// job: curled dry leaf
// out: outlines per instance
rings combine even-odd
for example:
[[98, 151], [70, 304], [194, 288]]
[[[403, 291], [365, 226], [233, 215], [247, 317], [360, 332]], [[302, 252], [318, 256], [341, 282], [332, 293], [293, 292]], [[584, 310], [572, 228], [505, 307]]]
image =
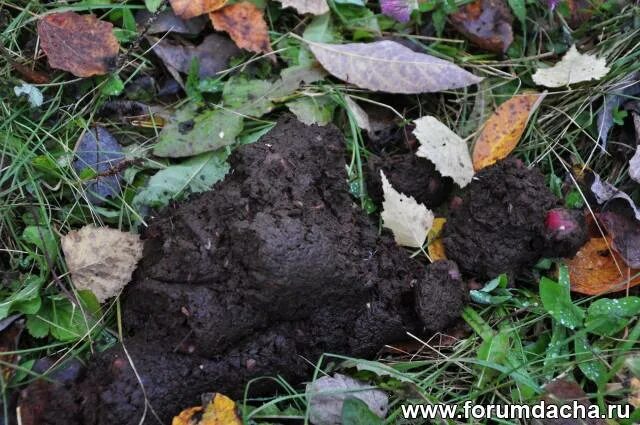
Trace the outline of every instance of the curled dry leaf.
[[413, 197], [407, 196], [395, 190], [391, 185], [381, 169], [380, 171], [384, 196], [383, 209], [381, 216], [384, 227], [389, 229], [393, 232], [395, 240], [399, 245], [416, 248], [420, 248], [424, 244], [427, 234], [433, 223], [434, 219], [433, 212], [427, 209], [424, 205], [417, 202]]
[[503, 103], [487, 121], [474, 146], [472, 157], [474, 169], [478, 171], [508, 156], [518, 144], [526, 128], [528, 121], [543, 99], [546, 94], [529, 93], [516, 96]]
[[268, 53], [272, 51], [268, 33], [268, 28], [263, 16], [263, 11], [253, 4], [247, 1], [243, 1], [226, 7], [215, 12], [210, 13], [210, 18], [215, 30], [227, 32], [238, 47], [257, 53]]
[[479, 83], [482, 79], [447, 61], [425, 54], [417, 53], [406, 47], [393, 41], [384, 40], [370, 43], [329, 44], [324, 43], [308, 42], [310, 48], [315, 56], [324, 68], [335, 77], [365, 89], [393, 93], [416, 93], [435, 92], [464, 87]]
[[634, 268], [640, 268], [640, 222], [636, 220], [611, 211], [607, 211], [598, 215], [599, 222], [601, 222], [612, 239], [612, 246], [623, 258], [627, 266]]
[[282, 4], [282, 8], [292, 7], [297, 10], [298, 13], [303, 14], [309, 13], [315, 15], [322, 15], [329, 12], [330, 10], [326, 0], [279, 0]]
[[474, 44], [484, 49], [498, 53], [506, 52], [513, 41], [513, 29], [512, 31], [513, 17], [508, 6], [504, 0], [477, 0], [461, 7], [459, 11], [450, 15], [451, 24]]
[[437, 170], [444, 176], [451, 177], [460, 187], [464, 187], [473, 180], [474, 170], [467, 145], [460, 137], [439, 121], [434, 116], [424, 116], [414, 121], [416, 127], [413, 132], [421, 145], [415, 155], [426, 158], [433, 162]]
[[79, 230], [70, 232], [61, 239], [61, 243], [69, 271], [76, 288], [91, 290], [101, 302], [118, 294], [123, 287], [129, 282], [138, 262], [142, 256], [143, 245], [138, 235], [103, 227], [99, 228], [88, 224]]
[[74, 12], [64, 12], [46, 15], [38, 21], [37, 31], [40, 38], [41, 46], [47, 57], [51, 67], [71, 72], [74, 76], [85, 77], [107, 74], [115, 65], [119, 48], [119, 44], [113, 33], [113, 27], [111, 23], [98, 20], [94, 15], [81, 15]]
[[634, 155], [629, 162], [629, 175], [631, 179], [639, 183], [640, 183], [640, 146], [638, 146]]
[[631, 197], [627, 194], [606, 181], [602, 180], [600, 176], [596, 174], [593, 175], [594, 180], [591, 184], [590, 189], [598, 204], [603, 205], [603, 209], [607, 208], [610, 204], [617, 202], [622, 205], [623, 208], [633, 214], [636, 220], [640, 221], [640, 211]]
[[566, 260], [570, 275], [571, 290], [586, 295], [599, 295], [605, 293], [621, 291], [633, 286], [640, 284], [640, 270], [632, 269], [626, 266], [621, 256], [611, 249], [612, 243], [611, 238], [594, 237], [587, 242], [572, 259]]
[[553, 88], [566, 86], [577, 83], [593, 80], [598, 80], [605, 76], [610, 70], [606, 65], [606, 59], [602, 58], [598, 58], [594, 55], [584, 54], [579, 53], [575, 45], [573, 45], [560, 61], [550, 68], [538, 69], [532, 76], [533, 81], [538, 85]]
[[170, 3], [175, 15], [183, 19], [189, 19], [211, 12], [215, 11], [225, 6], [228, 0], [170, 0]]
[[242, 421], [239, 416], [236, 404], [231, 398], [219, 393], [214, 393], [209, 403], [204, 408], [200, 406], [192, 407], [184, 410], [177, 416], [173, 418], [172, 425], [242, 425]]

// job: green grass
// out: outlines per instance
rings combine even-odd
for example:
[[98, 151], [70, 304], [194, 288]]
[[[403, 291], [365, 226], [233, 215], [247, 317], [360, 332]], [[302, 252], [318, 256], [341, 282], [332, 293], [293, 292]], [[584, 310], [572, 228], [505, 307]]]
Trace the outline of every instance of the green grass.
[[[168, 166], [169, 162], [149, 157], [159, 129], [130, 126], [118, 121], [99, 120], [116, 138], [137, 143], [137, 157], [149, 161], [118, 197], [99, 207], [89, 203], [83, 186], [86, 176], [79, 176], [70, 165], [77, 139], [94, 124], [100, 109], [110, 98], [104, 92], [108, 78], [78, 79], [57, 71], [50, 83], [38, 86], [46, 98], [43, 106], [35, 110], [12, 93], [20, 78], [12, 69], [11, 61], [32, 65], [37, 16], [55, 10], [92, 11], [122, 27], [122, 12], [144, 8], [141, 1], [96, 5], [74, 2], [0, 1], [0, 38], [0, 160], [0, 279], [5, 276], [9, 283], [0, 287], [0, 301], [20, 292], [31, 279], [39, 282], [36, 296], [24, 299], [17, 310], [32, 315], [37, 303], [47, 303], [70, 311], [78, 321], [61, 319], [48, 322], [51, 329], [45, 337], [35, 339], [24, 332], [20, 350], [6, 351], [0, 357], [0, 368], [15, 370], [8, 382], [0, 375], [5, 417], [9, 415], [6, 400], [10, 393], [40, 377], [29, 370], [35, 359], [48, 355], [85, 359], [117, 342], [122, 326], [116, 300], [88, 314], [91, 301], [71, 285], [59, 243], [59, 237], [88, 223], [130, 230], [143, 223], [143, 212], [135, 210], [131, 200], [155, 168]], [[605, 385], [622, 382], [629, 373], [625, 363], [637, 351], [640, 323], [633, 317], [628, 320], [626, 332], [612, 336], [595, 335], [586, 325], [573, 333], [558, 323], [544, 306], [537, 288], [542, 275], [554, 279], [552, 270], [539, 268], [535, 280], [519, 282], [517, 289], [508, 289], [510, 299], [496, 305], [470, 304], [463, 317], [472, 329], [450, 343], [439, 346], [439, 334], [427, 341], [410, 335], [411, 350], [388, 348], [376, 362], [327, 354], [317, 362], [316, 376], [339, 371], [376, 383], [392, 395], [392, 407], [386, 423], [401, 423], [399, 405], [408, 401], [428, 403], [500, 403], [529, 402], [541, 396], [543, 385], [555, 376], [573, 376], [595, 403], [624, 401], [627, 389]], [[404, 125], [417, 117], [431, 113], [463, 137], [473, 138], [494, 107], [524, 89], [533, 87], [530, 75], [551, 48], [565, 49], [572, 42], [588, 45], [587, 51], [606, 57], [612, 70], [603, 80], [548, 94], [515, 152], [529, 164], [540, 166], [550, 181], [575, 167], [593, 170], [618, 186], [628, 184], [627, 166], [610, 155], [600, 153], [596, 143], [596, 115], [605, 92], [628, 74], [640, 71], [640, 28], [637, 24], [638, 7], [629, 5], [620, 12], [602, 9], [594, 15], [594, 24], [572, 32], [568, 27], [552, 28], [546, 25], [552, 21], [549, 11], [534, 2], [527, 3], [527, 30], [521, 32], [505, 58], [477, 53], [455, 35], [415, 36], [390, 25], [382, 29], [387, 34], [411, 40], [435, 55], [469, 65], [486, 78], [478, 90], [405, 97], [405, 108], [393, 111], [402, 116]], [[339, 83], [324, 83], [303, 88], [309, 93], [328, 95], [336, 105], [335, 120], [345, 134], [351, 155], [348, 167], [351, 191], [365, 209], [370, 209], [363, 181], [362, 165], [369, 153], [363, 135], [344, 106], [347, 93], [362, 102], [385, 104], [385, 98]], [[248, 419], [308, 418], [308, 401], [303, 390], [275, 377], [281, 389], [277, 398], [242, 400]], [[268, 15], [273, 38], [282, 56], [299, 54], [299, 41], [288, 34], [306, 22], [273, 8]], [[155, 71], [151, 54], [141, 48], [127, 51], [116, 74], [125, 84], [142, 74]], [[271, 126], [283, 107], [260, 120], [247, 120], [242, 137], [249, 142]], [[245, 69], [248, 63], [258, 63], [258, 76], [272, 76], [269, 66], [249, 55], [234, 65], [233, 71]], [[604, 370], [599, 381], [590, 380], [584, 373], [584, 365], [595, 360]], [[588, 338], [588, 354], [575, 356], [576, 338]], [[342, 18], [343, 38], [348, 40], [359, 35]], [[575, 304], [586, 310], [594, 299], [577, 300]], [[21, 359], [16, 365], [8, 357], [16, 353]], [[292, 98], [304, 95], [300, 90]]]

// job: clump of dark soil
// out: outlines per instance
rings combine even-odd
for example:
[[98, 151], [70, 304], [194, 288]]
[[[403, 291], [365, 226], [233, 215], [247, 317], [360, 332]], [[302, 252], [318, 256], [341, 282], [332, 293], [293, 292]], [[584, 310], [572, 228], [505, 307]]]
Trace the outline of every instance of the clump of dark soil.
[[367, 164], [366, 183], [369, 196], [378, 206], [383, 200], [383, 195], [380, 171], [381, 169], [395, 190], [415, 198], [417, 202], [422, 203], [429, 208], [435, 208], [443, 203], [447, 198], [452, 188], [453, 182], [451, 178], [441, 176], [432, 162], [424, 158], [418, 157], [413, 153], [409, 153], [370, 157]]
[[462, 201], [450, 214], [445, 225], [443, 240], [448, 258], [456, 261], [462, 272], [483, 279], [491, 278], [503, 273], [516, 274], [527, 266], [533, 265], [543, 254], [554, 256], [554, 246], [547, 246], [545, 234], [545, 220], [547, 212], [558, 205], [559, 200], [552, 194], [545, 184], [543, 175], [536, 169], [529, 169], [520, 161], [514, 158], [509, 158], [480, 171], [466, 189], [462, 197]]
[[[465, 299], [465, 286], [449, 261], [428, 267], [413, 260], [386, 234], [378, 235], [376, 224], [355, 206], [347, 191], [344, 139], [334, 127], [309, 127], [287, 117], [258, 142], [241, 148], [232, 157], [232, 173], [212, 191], [165, 211], [152, 221], [146, 235], [145, 255], [135, 280], [123, 296], [125, 347], [117, 347], [97, 356], [83, 376], [73, 384], [36, 384], [22, 395], [21, 410], [40, 424], [137, 424], [146, 409], [146, 423], [155, 423], [155, 413], [165, 424], [183, 408], [198, 403], [200, 393], [218, 391], [234, 397], [241, 396], [247, 382], [254, 377], [279, 375], [293, 383], [308, 379], [321, 354], [327, 352], [372, 358], [383, 345], [405, 339], [407, 332], [434, 331], [450, 325], [459, 314]], [[258, 392], [273, 391], [271, 380], [264, 380], [251, 387]]]

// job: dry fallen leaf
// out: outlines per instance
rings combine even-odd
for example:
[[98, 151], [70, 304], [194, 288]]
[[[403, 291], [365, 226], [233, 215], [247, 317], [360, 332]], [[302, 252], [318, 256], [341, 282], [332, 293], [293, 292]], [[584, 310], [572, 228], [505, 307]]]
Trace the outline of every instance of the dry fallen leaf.
[[629, 161], [629, 175], [631, 179], [639, 183], [640, 183], [640, 146], [638, 146], [634, 155]]
[[384, 174], [381, 169], [382, 186], [384, 195], [383, 208], [381, 215], [384, 227], [389, 229], [393, 232], [395, 240], [399, 245], [416, 248], [420, 248], [424, 244], [427, 234], [433, 223], [434, 219], [433, 212], [427, 209], [423, 204], [419, 204], [414, 198], [398, 192], [393, 188]]
[[396, 42], [385, 40], [369, 43], [330, 44], [313, 42], [308, 42], [309, 47], [322, 66], [335, 77], [364, 89], [393, 93], [404, 93], [409, 94], [416, 93], [435, 92], [464, 87], [478, 83], [483, 79], [466, 71], [453, 63], [422, 53], [417, 53], [406, 47]]
[[170, 0], [170, 3], [175, 15], [183, 19], [189, 19], [211, 12], [215, 11], [224, 7], [228, 0]]
[[530, 117], [544, 98], [545, 94], [531, 93], [515, 96], [502, 104], [486, 122], [475, 144], [472, 156], [474, 169], [478, 171], [508, 156], [517, 145], [525, 130]]
[[81, 15], [74, 12], [65, 12], [46, 15], [38, 21], [37, 30], [42, 49], [47, 56], [51, 67], [71, 72], [74, 76], [85, 77], [107, 74], [115, 65], [119, 48], [119, 44], [112, 31], [113, 27], [111, 23], [98, 20], [94, 15]]
[[610, 249], [612, 245], [611, 238], [593, 237], [585, 244], [572, 259], [566, 260], [570, 275], [571, 290], [586, 295], [599, 295], [605, 293], [621, 291], [627, 289], [627, 279], [631, 279], [629, 283], [630, 287], [640, 284], [640, 276], [636, 276], [640, 271], [627, 267], [622, 257]]
[[345, 375], [336, 373], [333, 377], [329, 376], [324, 376], [306, 385], [306, 392], [309, 399], [309, 416], [310, 422], [316, 425], [337, 425], [343, 423], [342, 416], [345, 399], [352, 397], [357, 398], [366, 404], [373, 413], [379, 417], [384, 418], [388, 410], [389, 400], [385, 392], [374, 388], [367, 384]]
[[512, 31], [513, 17], [508, 6], [504, 0], [477, 0], [461, 7], [459, 11], [449, 15], [450, 20], [454, 27], [474, 44], [484, 49], [498, 53], [504, 53], [513, 41], [513, 29]]
[[279, 0], [282, 4], [282, 8], [292, 7], [297, 10], [298, 13], [303, 14], [309, 13], [315, 15], [321, 15], [326, 13], [330, 10], [326, 0]]
[[608, 235], [612, 237], [612, 245], [616, 252], [621, 255], [624, 260], [626, 265], [633, 268], [640, 268], [640, 222], [634, 219], [612, 211], [607, 211], [597, 215], [598, 219], [606, 230]]
[[252, 3], [244, 1], [226, 7], [209, 15], [215, 30], [227, 32], [238, 47], [257, 53], [268, 53], [272, 51], [269, 38], [267, 25], [263, 16], [263, 11]]
[[417, 156], [426, 158], [433, 162], [437, 170], [444, 176], [450, 177], [462, 188], [472, 181], [474, 170], [466, 142], [433, 116], [424, 116], [414, 121], [415, 125], [415, 129], [413, 132], [420, 143], [420, 146], [416, 153]]
[[349, 96], [344, 97], [347, 107], [352, 114], [355, 120], [358, 127], [368, 132], [372, 132], [372, 128], [368, 114]]
[[70, 232], [61, 239], [61, 243], [69, 271], [76, 289], [90, 289], [101, 302], [118, 294], [121, 289], [129, 282], [138, 262], [142, 256], [142, 249], [143, 245], [138, 235], [104, 227], [99, 228], [88, 224], [79, 230]]
[[441, 237], [442, 235], [442, 231], [446, 222], [446, 218], [435, 218], [433, 222], [432, 226], [427, 235], [428, 251], [429, 256], [432, 262], [440, 260], [447, 260], [445, 248]]
[[189, 408], [184, 410], [177, 416], [173, 418], [172, 425], [242, 425], [242, 421], [239, 416], [236, 404], [233, 400], [222, 394], [218, 393], [214, 393], [211, 400], [205, 408], [198, 406]]
[[553, 88], [561, 87], [581, 82], [593, 80], [598, 80], [605, 76], [610, 70], [606, 65], [606, 59], [602, 58], [598, 58], [594, 55], [584, 54], [579, 53], [575, 45], [573, 45], [560, 61], [550, 68], [538, 69], [532, 76], [533, 81], [538, 85]]

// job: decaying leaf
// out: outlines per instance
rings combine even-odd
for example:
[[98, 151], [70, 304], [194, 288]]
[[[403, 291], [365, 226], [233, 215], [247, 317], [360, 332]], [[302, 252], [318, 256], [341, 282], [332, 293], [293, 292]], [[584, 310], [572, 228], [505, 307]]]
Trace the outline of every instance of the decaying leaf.
[[416, 248], [421, 248], [426, 239], [427, 234], [433, 223], [434, 219], [434, 214], [423, 205], [418, 203], [414, 198], [398, 192], [392, 187], [382, 170], [380, 170], [384, 197], [383, 208], [381, 216], [385, 228], [389, 228], [393, 232], [395, 240], [399, 245]]
[[307, 125], [311, 125], [315, 124], [321, 126], [329, 124], [332, 119], [335, 106], [330, 97], [326, 96], [304, 96], [289, 102], [286, 105], [295, 116], [302, 122]]
[[640, 146], [638, 146], [634, 155], [629, 162], [629, 175], [631, 179], [639, 183], [640, 183]]
[[[578, 383], [562, 378], [558, 378], [546, 384], [544, 387], [545, 392], [542, 397], [544, 401], [551, 404], [562, 405], [569, 404], [574, 401], [578, 404], [582, 406], [588, 411], [591, 405], [589, 398]], [[559, 419], [549, 418], [540, 420], [540, 425], [606, 425], [607, 421], [599, 418], [595, 419], [583, 420], [577, 418], [571, 419]]]
[[479, 83], [482, 79], [447, 61], [425, 54], [417, 53], [406, 47], [393, 41], [385, 40], [369, 43], [332, 44], [309, 42], [309, 46], [315, 56], [325, 69], [334, 76], [362, 88], [378, 91], [394, 93], [416, 93], [435, 92], [464, 87]]
[[606, 59], [602, 58], [598, 58], [594, 55], [584, 54], [579, 53], [575, 45], [573, 45], [560, 61], [550, 68], [538, 69], [532, 76], [533, 81], [538, 85], [553, 88], [566, 86], [577, 83], [593, 80], [598, 80], [605, 76], [610, 70], [606, 65]]
[[369, 118], [368, 114], [349, 96], [344, 97], [347, 107], [353, 116], [357, 125], [359, 128], [368, 132], [372, 132], [372, 127]]
[[635, 72], [626, 76], [619, 82], [612, 85], [605, 94], [602, 107], [597, 115], [598, 138], [598, 142], [603, 149], [606, 148], [609, 133], [614, 124], [614, 111], [626, 100], [630, 97], [640, 94], [640, 73]]
[[74, 12], [65, 12], [46, 15], [38, 21], [37, 29], [42, 49], [46, 54], [51, 67], [68, 71], [79, 77], [87, 77], [106, 74], [114, 67], [119, 48], [119, 44], [112, 31], [114, 26], [110, 23], [98, 20], [94, 15], [81, 15]]
[[346, 398], [356, 398], [364, 402], [372, 412], [384, 419], [388, 410], [388, 397], [385, 392], [372, 388], [371, 386], [347, 376], [335, 373], [333, 377], [324, 376], [306, 385], [306, 393], [309, 400], [309, 420], [316, 425], [343, 425], [342, 416], [344, 402]]
[[484, 49], [498, 53], [505, 53], [513, 41], [513, 32], [512, 27], [513, 21], [513, 17], [505, 0], [477, 0], [461, 7], [460, 10], [450, 15], [450, 20], [454, 27], [474, 44]]
[[437, 170], [444, 176], [450, 177], [462, 188], [472, 181], [474, 170], [467, 144], [460, 137], [439, 121], [434, 116], [424, 116], [414, 121], [416, 127], [413, 132], [421, 145], [415, 155], [426, 158], [433, 162]]
[[409, 21], [411, 16], [412, 11], [418, 9], [418, 2], [415, 0], [380, 0], [380, 4], [381, 10], [383, 14], [392, 18], [402, 23], [405, 23]]
[[636, 220], [611, 211], [598, 214], [598, 218], [612, 239], [612, 246], [615, 250], [624, 260], [627, 266], [633, 268], [640, 269], [640, 222]]
[[445, 248], [441, 237], [442, 235], [442, 231], [446, 222], [446, 218], [439, 218], [434, 218], [433, 224], [427, 235], [428, 251], [429, 256], [432, 262], [440, 260], [447, 260]]
[[215, 12], [210, 13], [210, 18], [215, 30], [227, 32], [239, 48], [258, 53], [268, 53], [272, 51], [268, 33], [268, 28], [263, 15], [263, 11], [253, 4], [247, 1], [243, 1], [226, 7]]
[[153, 152], [157, 156], [177, 158], [191, 156], [206, 152], [213, 151], [233, 143], [242, 130], [243, 126], [243, 120], [241, 115], [222, 109], [207, 110], [200, 112], [192, 105], [188, 105], [178, 111], [173, 119], [163, 128]]
[[630, 196], [606, 181], [602, 180], [599, 175], [594, 174], [594, 179], [591, 184], [590, 189], [598, 204], [603, 205], [603, 211], [610, 203], [621, 202], [626, 209], [640, 222], [640, 211]]
[[109, 228], [87, 225], [79, 230], [70, 232], [61, 238], [61, 243], [69, 271], [76, 288], [91, 290], [100, 302], [117, 295], [131, 279], [132, 274], [142, 255], [143, 244], [138, 235]]
[[227, 37], [217, 34], [211, 34], [206, 37], [198, 47], [190, 44], [173, 42], [167, 39], [158, 39], [150, 37], [148, 39], [155, 54], [162, 60], [165, 65], [185, 74], [189, 72], [194, 59], [198, 60], [200, 78], [214, 77], [219, 72], [227, 68], [229, 61], [232, 57], [240, 54], [241, 50], [236, 47]]
[[228, 154], [224, 151], [206, 153], [187, 159], [179, 164], [171, 165], [152, 176], [145, 187], [137, 193], [132, 203], [138, 210], [144, 206], [158, 208], [168, 205], [171, 200], [180, 199], [189, 194], [207, 191], [217, 182], [223, 179], [229, 170], [229, 166], [226, 160]]
[[215, 11], [225, 6], [228, 0], [170, 0], [170, 3], [175, 15], [183, 19], [189, 19], [211, 12]]
[[96, 175], [84, 183], [89, 195], [88, 199], [98, 206], [103, 198], [114, 197], [120, 194], [120, 183], [123, 171], [117, 168], [125, 159], [121, 145], [104, 127], [99, 126], [95, 128], [84, 132], [77, 144], [75, 150], [75, 159], [72, 166], [80, 175], [89, 168]]
[[474, 169], [478, 171], [508, 156], [518, 144], [525, 130], [530, 118], [544, 98], [545, 94], [531, 93], [515, 96], [502, 104], [486, 122], [474, 146], [472, 157]]
[[291, 7], [297, 10], [298, 13], [303, 14], [309, 13], [315, 15], [322, 15], [329, 12], [329, 7], [326, 0], [278, 0], [282, 3], [282, 7], [285, 8]]
[[184, 410], [177, 416], [173, 418], [172, 425], [242, 425], [243, 423], [239, 416], [236, 404], [233, 400], [222, 394], [218, 393], [213, 393], [211, 400], [205, 407], [199, 406], [189, 408]]
[[599, 295], [605, 293], [622, 291], [626, 289], [627, 285], [631, 287], [640, 284], [640, 271], [628, 268], [621, 256], [611, 249], [612, 243], [611, 238], [593, 237], [585, 244], [572, 259], [566, 260], [570, 275], [571, 290], [586, 295]]
[[207, 19], [203, 16], [190, 19], [183, 19], [177, 16], [171, 9], [168, 9], [156, 15], [143, 9], [136, 14], [135, 19], [141, 31], [148, 26], [146, 34], [171, 33], [175, 33], [193, 35], [199, 35], [207, 23]]

